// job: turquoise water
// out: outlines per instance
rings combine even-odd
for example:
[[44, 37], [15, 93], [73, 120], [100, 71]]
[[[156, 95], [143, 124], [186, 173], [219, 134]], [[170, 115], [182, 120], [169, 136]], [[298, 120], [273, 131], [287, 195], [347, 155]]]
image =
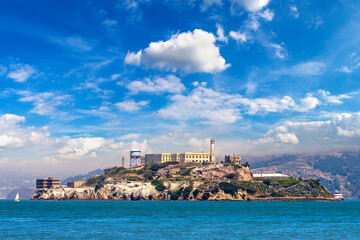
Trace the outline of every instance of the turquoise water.
[[328, 202], [138, 202], [94, 201], [25, 201], [17, 202], [6, 200], [0, 200], [0, 239], [157, 239], [360, 239], [360, 201]]

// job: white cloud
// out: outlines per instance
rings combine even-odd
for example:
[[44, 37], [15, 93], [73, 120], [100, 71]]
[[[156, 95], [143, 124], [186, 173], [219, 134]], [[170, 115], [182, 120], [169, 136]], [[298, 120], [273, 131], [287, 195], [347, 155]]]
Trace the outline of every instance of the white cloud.
[[65, 115], [65, 112], [61, 112], [58, 108], [58, 107], [68, 105], [71, 99], [72, 99], [71, 96], [64, 94], [49, 92], [39, 93], [35, 93], [27, 91], [17, 91], [17, 95], [18, 94], [22, 96], [18, 101], [23, 102], [31, 102], [34, 106], [34, 108], [29, 113], [33, 113], [46, 116], [57, 117], [60, 115]]
[[214, 5], [221, 6], [223, 5], [222, 0], [203, 0], [202, 4], [200, 6], [201, 11], [203, 11], [203, 12], [207, 10], [212, 6]]
[[234, 31], [230, 31], [229, 36], [236, 41], [238, 42], [236, 43], [243, 43], [247, 41], [247, 39], [245, 33], [236, 32]]
[[9, 68], [9, 73], [7, 74], [7, 78], [13, 79], [14, 81], [22, 83], [22, 82], [26, 82], [26, 81], [37, 73], [37, 71], [31, 66], [27, 64], [22, 64], [18, 63], [20, 64], [11, 64]]
[[267, 9], [262, 12], [259, 12], [259, 16], [263, 18], [267, 21], [272, 21], [274, 17], [274, 12], [270, 11], [272, 10]]
[[219, 24], [216, 24], [217, 30], [217, 41], [225, 42], [226, 43], [228, 42], [228, 38], [224, 35], [224, 31], [223, 27]]
[[275, 52], [275, 56], [281, 59], [283, 59], [287, 57], [287, 52], [283, 45], [284, 45], [283, 43], [281, 44], [272, 43], [269, 46], [273, 49], [274, 49]]
[[34, 127], [23, 127], [22, 125], [25, 121], [25, 117], [11, 114], [0, 115], [0, 151], [15, 148], [31, 146], [38, 143], [42, 143], [45, 144], [46, 140], [49, 136], [48, 129], [47, 127], [38, 128]]
[[122, 140], [136, 139], [140, 137], [141, 135], [142, 134], [133, 133], [129, 133], [131, 134], [127, 134], [122, 136], [117, 139]]
[[118, 23], [118, 21], [110, 19], [105, 19], [102, 23], [103, 25], [109, 28], [116, 26]]
[[119, 110], [128, 112], [132, 112], [140, 110], [143, 107], [148, 105], [149, 103], [149, 101], [142, 101], [136, 102], [133, 100], [125, 100], [127, 101], [119, 102], [114, 104]]
[[298, 18], [299, 17], [299, 13], [297, 7], [295, 6], [291, 6], [290, 9], [290, 15], [294, 17], [294, 18]]
[[81, 138], [69, 139], [64, 147], [58, 150], [57, 152], [57, 156], [61, 158], [70, 159], [76, 159], [85, 156], [85, 155], [94, 156], [94, 151], [99, 149], [105, 145], [107, 141], [103, 138], [99, 137], [95, 137], [93, 138]]
[[173, 119], [181, 121], [185, 121], [193, 119], [202, 120], [202, 123], [213, 124], [227, 124], [236, 122], [244, 114], [254, 115], [287, 111], [305, 112], [315, 108], [321, 103], [318, 99], [308, 94], [306, 97], [301, 99], [297, 102], [289, 96], [285, 96], [281, 98], [276, 97], [264, 98], [259, 98], [249, 99], [237, 94], [229, 94], [212, 90], [203, 86], [199, 86], [187, 95], [182, 95], [178, 94], [170, 97], [170, 103], [164, 108], [160, 109], [157, 113], [159, 117], [167, 119]]
[[331, 120], [306, 122], [298, 122], [288, 121], [277, 127], [268, 131], [264, 136], [264, 137], [252, 142], [254, 144], [252, 150], [261, 149], [263, 154], [270, 153], [303, 153], [322, 152], [359, 149], [360, 139], [360, 113], [341, 113], [339, 114], [335, 114]]
[[5, 75], [7, 71], [7, 67], [3, 65], [0, 64], [0, 76], [1, 76]]
[[208, 151], [209, 148], [210, 138], [201, 139], [201, 140], [198, 139], [194, 137], [193, 137], [188, 140], [187, 144], [191, 149], [193, 151], [204, 151], [204, 150]]
[[329, 91], [322, 90], [318, 90], [318, 92], [321, 96], [327, 103], [337, 104], [341, 104], [344, 103], [340, 100], [345, 99], [350, 99], [351, 97], [349, 95], [343, 94], [337, 96], [331, 95]]
[[116, 80], [121, 77], [121, 74], [113, 74], [112, 76], [111, 74], [111, 79], [112, 81]]
[[143, 81], [133, 81], [129, 83], [126, 87], [130, 90], [132, 94], [136, 94], [140, 92], [143, 92], [159, 94], [167, 92], [170, 93], [180, 93], [186, 89], [184, 85], [181, 83], [181, 79], [180, 79], [174, 75], [168, 75], [164, 77], [157, 76], [151, 79], [147, 78]]
[[86, 40], [83, 38], [79, 36], [70, 36], [72, 37], [62, 38], [50, 38], [53, 42], [62, 46], [70, 49], [74, 51], [89, 51], [93, 49], [96, 44], [94, 43], [96, 42]]
[[223, 71], [230, 66], [230, 64], [226, 64], [225, 59], [220, 55], [219, 48], [215, 46], [216, 37], [211, 33], [196, 28], [193, 32], [186, 32], [174, 35], [167, 41], [152, 42], [146, 49], [138, 51], [137, 53], [129, 52], [128, 53], [125, 59], [125, 63], [136, 65], [143, 65], [149, 68], [175, 72], [180, 71], [187, 73], [201, 72], [212, 73]]
[[301, 104], [295, 107], [294, 109], [297, 111], [301, 112], [305, 112], [315, 108], [322, 103], [317, 99], [318, 98], [312, 96], [311, 94], [306, 94], [308, 95], [304, 98], [300, 99]]
[[136, 53], [132, 52], [128, 52], [125, 58], [124, 62], [127, 64], [136, 65], [136, 66], [140, 66], [141, 62], [142, 52], [142, 50], [140, 50]]
[[251, 11], [252, 12], [261, 10], [264, 7], [268, 4], [270, 0], [231, 0], [231, 2], [232, 8], [241, 7], [245, 8], [247, 11]]
[[354, 71], [347, 66], [344, 66], [340, 68], [337, 70], [345, 73], [351, 73]]
[[282, 75], [304, 76], [309, 75], [321, 75], [326, 69], [326, 64], [322, 62], [314, 61], [309, 61], [307, 62], [302, 62], [289, 68], [283, 69], [274, 72], [277, 74]]

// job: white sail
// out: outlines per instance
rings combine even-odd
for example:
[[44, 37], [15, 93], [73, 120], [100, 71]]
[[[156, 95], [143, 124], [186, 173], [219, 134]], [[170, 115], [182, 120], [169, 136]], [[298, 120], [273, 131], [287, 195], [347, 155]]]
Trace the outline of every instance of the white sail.
[[19, 197], [19, 193], [17, 193], [15, 199], [15, 201], [20, 201]]

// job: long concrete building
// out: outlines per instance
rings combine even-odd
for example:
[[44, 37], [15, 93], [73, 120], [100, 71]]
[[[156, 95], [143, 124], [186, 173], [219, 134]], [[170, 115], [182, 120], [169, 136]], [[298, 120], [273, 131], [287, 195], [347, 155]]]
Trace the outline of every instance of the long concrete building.
[[145, 157], [145, 163], [154, 162], [162, 162], [160, 163], [167, 162], [184, 162], [186, 163], [191, 162], [202, 163], [206, 162], [210, 162], [210, 152], [185, 152], [183, 153], [166, 153], [150, 154], [146, 154]]
[[183, 162], [188, 163], [192, 162], [197, 163], [210, 163], [210, 162], [214, 163], [216, 162], [215, 155], [215, 142], [214, 138], [211, 138], [210, 145], [210, 152], [194, 152], [172, 153], [167, 153], [149, 154], [145, 154], [145, 164], [152, 162]]

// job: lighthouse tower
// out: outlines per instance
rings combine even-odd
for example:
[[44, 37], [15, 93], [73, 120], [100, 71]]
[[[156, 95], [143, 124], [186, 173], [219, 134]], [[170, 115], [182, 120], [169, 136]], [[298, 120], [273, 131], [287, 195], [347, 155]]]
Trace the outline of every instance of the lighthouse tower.
[[215, 139], [213, 138], [211, 138], [210, 143], [210, 162], [215, 163], [216, 163], [215, 151], [214, 147]]

